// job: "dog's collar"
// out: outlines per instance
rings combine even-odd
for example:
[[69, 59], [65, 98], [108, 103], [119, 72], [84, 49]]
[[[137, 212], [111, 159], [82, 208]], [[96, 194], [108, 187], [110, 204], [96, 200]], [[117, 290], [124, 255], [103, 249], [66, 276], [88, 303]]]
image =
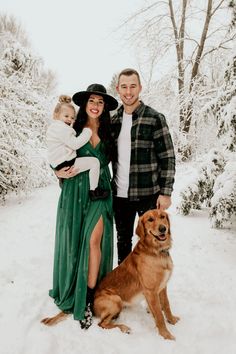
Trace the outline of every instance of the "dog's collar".
[[160, 255], [161, 254], [165, 256], [169, 256], [170, 254], [169, 253], [169, 249], [163, 249], [160, 251]]

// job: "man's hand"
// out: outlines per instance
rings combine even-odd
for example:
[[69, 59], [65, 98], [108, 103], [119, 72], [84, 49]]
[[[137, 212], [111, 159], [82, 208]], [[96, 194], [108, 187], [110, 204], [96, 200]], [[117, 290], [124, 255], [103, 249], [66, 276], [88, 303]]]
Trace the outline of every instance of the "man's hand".
[[171, 198], [170, 196], [160, 195], [159, 196], [157, 199], [157, 204], [156, 202], [157, 209], [161, 209], [164, 210], [169, 208], [171, 204]]
[[79, 173], [79, 169], [74, 167], [75, 166], [70, 166], [72, 167], [65, 167], [57, 171], [55, 171], [56, 176], [59, 178], [67, 179], [75, 176]]

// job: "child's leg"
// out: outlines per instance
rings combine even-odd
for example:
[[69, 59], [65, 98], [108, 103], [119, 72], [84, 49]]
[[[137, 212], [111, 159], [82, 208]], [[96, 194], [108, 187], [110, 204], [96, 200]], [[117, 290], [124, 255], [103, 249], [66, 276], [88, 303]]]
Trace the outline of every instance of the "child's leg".
[[84, 172], [88, 170], [89, 170], [89, 176], [90, 186], [90, 190], [94, 190], [97, 188], [98, 184], [99, 177], [100, 171], [100, 163], [98, 159], [94, 157], [78, 157], [80, 158], [76, 158], [74, 166], [76, 167], [74, 168], [78, 168], [79, 172]]
[[83, 172], [89, 170], [89, 179], [90, 185], [89, 196], [92, 201], [100, 199], [104, 199], [108, 197], [110, 193], [110, 191], [98, 187], [98, 184], [100, 172], [100, 163], [98, 159], [94, 157], [83, 157], [79, 158], [76, 158], [74, 166], [78, 169], [78, 173]]

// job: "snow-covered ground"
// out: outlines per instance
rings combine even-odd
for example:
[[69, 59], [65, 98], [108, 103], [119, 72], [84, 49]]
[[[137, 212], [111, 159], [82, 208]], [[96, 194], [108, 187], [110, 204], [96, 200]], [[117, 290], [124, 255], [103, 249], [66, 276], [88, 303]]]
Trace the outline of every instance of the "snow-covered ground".
[[[236, 279], [235, 274], [236, 256], [236, 241], [235, 228], [220, 230], [212, 229], [205, 211], [197, 211], [186, 217], [177, 214], [174, 205], [170, 210], [172, 226], [173, 247], [171, 252], [175, 267], [173, 275], [169, 283], [169, 297], [173, 313], [182, 318], [175, 326], [167, 325], [171, 332], [176, 337], [176, 341], [165, 340], [157, 334], [152, 316], [146, 312], [144, 304], [131, 309], [125, 309], [118, 320], [132, 328], [132, 333], [128, 335], [121, 333], [119, 329], [105, 330], [98, 327], [96, 319], [88, 331], [81, 330], [79, 324], [70, 317], [53, 328], [44, 327], [40, 322], [43, 317], [57, 313], [57, 309], [52, 300], [48, 295], [48, 290], [51, 286], [56, 208], [60, 190], [56, 184], [49, 187], [37, 190], [30, 197], [19, 202], [14, 199], [9, 200], [5, 206], [0, 207], [0, 329], [1, 336], [0, 349], [1, 354], [137, 354], [145, 353], [176, 354], [236, 354], [236, 326], [235, 322], [236, 306]], [[176, 184], [177, 188], [173, 198], [176, 203], [180, 186], [184, 184], [187, 173], [182, 171], [178, 176]]]

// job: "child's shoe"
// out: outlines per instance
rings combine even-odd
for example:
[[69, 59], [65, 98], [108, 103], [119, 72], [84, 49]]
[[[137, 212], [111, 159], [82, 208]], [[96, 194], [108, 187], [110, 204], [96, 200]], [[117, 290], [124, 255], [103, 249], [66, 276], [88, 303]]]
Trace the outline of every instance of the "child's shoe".
[[100, 188], [101, 187], [98, 187], [94, 190], [90, 190], [89, 192], [89, 196], [92, 201], [94, 201], [100, 199], [105, 199], [109, 196], [110, 192], [109, 190], [105, 190]]

